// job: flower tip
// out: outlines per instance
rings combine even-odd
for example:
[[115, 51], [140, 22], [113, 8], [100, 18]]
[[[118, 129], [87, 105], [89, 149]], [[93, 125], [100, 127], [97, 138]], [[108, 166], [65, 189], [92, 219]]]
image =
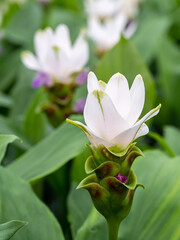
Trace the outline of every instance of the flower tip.
[[38, 29], [36, 33], [37, 34], [42, 34], [43, 32], [43, 30], [42, 29]]
[[66, 122], [70, 124], [72, 124], [72, 120], [71, 120], [67, 118], [66, 117]]
[[143, 80], [142, 76], [140, 75], [142, 74], [139, 74], [135, 77], [139, 80]]
[[162, 106], [162, 104], [159, 104], [157, 108], [160, 109]]
[[23, 58], [27, 56], [28, 55], [28, 51], [23, 51], [21, 54], [21, 58]]
[[94, 72], [90, 71], [88, 74], [88, 77], [92, 76], [93, 74], [94, 76]]

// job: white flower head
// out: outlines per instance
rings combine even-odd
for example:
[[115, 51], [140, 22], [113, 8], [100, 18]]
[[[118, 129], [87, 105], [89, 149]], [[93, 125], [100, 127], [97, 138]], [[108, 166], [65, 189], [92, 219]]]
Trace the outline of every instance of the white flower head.
[[110, 19], [104, 20], [103, 22], [99, 20], [96, 18], [89, 18], [88, 21], [87, 35], [93, 40], [95, 44], [98, 51], [106, 52], [107, 51], [111, 48], [120, 40], [121, 34], [125, 27], [127, 23], [127, 20], [125, 16], [123, 15], [118, 15]]
[[107, 84], [102, 81], [98, 81], [94, 73], [90, 72], [88, 78], [88, 94], [84, 110], [84, 117], [86, 125], [76, 121], [67, 120], [68, 122], [73, 124], [77, 126], [83, 130], [89, 139], [93, 146], [103, 145], [107, 148], [114, 149], [118, 149], [122, 151], [128, 147], [133, 141], [139, 137], [147, 134], [149, 130], [145, 122], [154, 116], [158, 114], [161, 105], [153, 109], [149, 112], [143, 117], [139, 120], [138, 120], [140, 116], [143, 109], [145, 98], [145, 91], [143, 79], [140, 75], [137, 75], [130, 89], [126, 78], [122, 74], [118, 73], [112, 76]]
[[85, 9], [89, 17], [95, 17], [99, 19], [102, 19], [114, 16], [115, 15], [118, 13], [122, 4], [122, 0], [86, 0], [85, 3]]
[[34, 41], [36, 56], [30, 52], [27, 51], [22, 54], [22, 60], [25, 66], [30, 69], [48, 74], [54, 81], [59, 82], [65, 84], [70, 84], [72, 81], [72, 74], [79, 71], [83, 69], [88, 60], [89, 56], [89, 52], [88, 45], [85, 39], [85, 32], [81, 31], [78, 37], [73, 46], [70, 39], [70, 35], [69, 30], [67, 26], [63, 24], [58, 26], [54, 32], [51, 28], [47, 28], [44, 30], [40, 30], [35, 34]]
[[139, 3], [143, 0], [121, 0], [122, 4], [121, 5], [120, 13], [125, 15], [129, 20], [133, 19], [137, 14], [139, 9]]

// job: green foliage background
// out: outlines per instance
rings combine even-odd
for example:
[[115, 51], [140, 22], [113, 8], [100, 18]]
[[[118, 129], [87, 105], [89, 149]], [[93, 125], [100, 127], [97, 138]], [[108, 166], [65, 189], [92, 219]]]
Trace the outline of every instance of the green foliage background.
[[[39, 240], [43, 239], [62, 240], [107, 239], [107, 232], [105, 220], [93, 207], [88, 193], [82, 190], [75, 190], [78, 183], [85, 175], [83, 164], [90, 153], [84, 146], [88, 141], [81, 131], [64, 123], [54, 130], [43, 113], [38, 110], [40, 105], [47, 101], [46, 93], [41, 89], [37, 91], [31, 88], [31, 83], [34, 73], [23, 66], [20, 59], [20, 55], [23, 50], [33, 50], [33, 36], [38, 29], [48, 26], [54, 28], [61, 23], [67, 24], [70, 29], [72, 40], [76, 38], [79, 31], [86, 26], [86, 18], [83, 8], [83, 1], [77, 0], [54, 0], [48, 6], [43, 6], [35, 0], [28, 0], [22, 5], [11, 3], [8, 8], [4, 8], [9, 2], [5, 0], [0, 3], [0, 11], [5, 11], [0, 31], [2, 32], [3, 37], [0, 41], [3, 50], [0, 56], [0, 158], [1, 165], [0, 170], [0, 240], [12, 239], [17, 240]], [[138, 28], [131, 40], [127, 40], [122, 37], [119, 43], [100, 60], [95, 56], [91, 42], [90, 45], [92, 49], [88, 66], [101, 79], [107, 81], [112, 74], [120, 72], [126, 76], [130, 85], [137, 74], [142, 74], [146, 89], [146, 100], [143, 114], [156, 105], [162, 102], [162, 108], [158, 116], [150, 122], [150, 129], [156, 133], [139, 140], [138, 144], [144, 151], [145, 157], [137, 159], [134, 165], [134, 170], [138, 178], [138, 181], [146, 186], [145, 190], [137, 189], [131, 213], [122, 224], [119, 233], [119, 240], [150, 240], [180, 240], [180, 190], [180, 129], [180, 93], [180, 0], [145, 0], [142, 4], [137, 18]], [[86, 88], [82, 86], [74, 96], [74, 101], [78, 98], [87, 94]], [[72, 119], [84, 120], [82, 116], [71, 116]]]

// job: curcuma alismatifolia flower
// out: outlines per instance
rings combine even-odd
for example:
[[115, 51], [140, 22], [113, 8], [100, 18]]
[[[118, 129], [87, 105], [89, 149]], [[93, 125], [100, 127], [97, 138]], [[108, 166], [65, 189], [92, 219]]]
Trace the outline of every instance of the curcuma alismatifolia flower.
[[140, 116], [143, 109], [145, 98], [145, 90], [143, 80], [141, 76], [137, 75], [130, 89], [126, 78], [122, 74], [118, 73], [112, 76], [107, 84], [102, 81], [98, 81], [94, 73], [90, 72], [88, 76], [88, 94], [84, 110], [84, 118], [87, 125], [85, 125], [80, 122], [76, 121], [68, 120], [68, 122], [77, 126], [82, 129], [89, 139], [93, 146], [103, 145], [107, 148], [112, 151], [119, 152], [127, 149], [130, 144], [139, 137], [147, 134], [149, 130], [145, 122], [154, 116], [158, 114], [161, 105], [155, 108], [148, 112], [145, 116], [138, 120]]
[[126, 24], [127, 24], [127, 20], [124, 15], [118, 15], [114, 17], [109, 19], [109, 18], [103, 21], [103, 22], [97, 18], [89, 18], [88, 20], [87, 35], [92, 39], [96, 46], [98, 53], [102, 53], [107, 51], [115, 45], [120, 39], [122, 33], [125, 28]]
[[122, 74], [118, 73], [112, 76], [107, 84], [102, 81], [98, 81], [94, 73], [90, 72], [88, 76], [88, 94], [84, 110], [84, 118], [87, 126], [79, 122], [67, 119], [68, 122], [82, 129], [89, 139], [92, 145], [89, 145], [92, 155], [85, 161], [85, 169], [86, 173], [91, 175], [82, 180], [78, 187], [86, 189], [89, 191], [95, 207], [107, 220], [109, 228], [109, 239], [117, 240], [119, 226], [121, 222], [129, 213], [133, 200], [134, 193], [138, 186], [145, 187], [137, 183], [137, 179], [131, 168], [136, 157], [143, 155], [140, 149], [135, 146], [134, 140], [141, 136], [147, 134], [149, 130], [145, 122], [152, 117], [159, 113], [160, 105], [148, 112], [145, 116], [138, 120], [143, 109], [145, 98], [145, 90], [143, 80], [141, 76], [137, 75], [130, 89], [127, 80]]
[[[47, 75], [46, 80], [49, 76], [48, 83], [45, 80], [45, 84], [44, 83], [44, 78], [42, 78], [42, 84], [38, 83], [39, 85], [48, 85], [49, 86], [55, 83], [70, 84], [74, 81], [73, 74], [77, 73], [83, 69], [87, 62], [89, 57], [89, 52], [88, 45], [85, 39], [84, 32], [82, 30], [78, 37], [73, 46], [72, 46], [68, 27], [64, 24], [60, 24], [53, 33], [53, 31], [51, 28], [47, 28], [44, 30], [40, 30], [35, 34], [34, 41], [36, 56], [32, 53], [28, 51], [22, 52], [22, 60], [25, 66], [30, 69], [40, 72], [40, 76], [43, 73]], [[49, 78], [52, 82], [50, 84]]]
[[106, 17], [111, 17], [118, 13], [122, 4], [122, 0], [86, 0], [85, 3], [85, 9], [87, 13], [90, 17], [95, 17], [101, 19], [108, 18]]

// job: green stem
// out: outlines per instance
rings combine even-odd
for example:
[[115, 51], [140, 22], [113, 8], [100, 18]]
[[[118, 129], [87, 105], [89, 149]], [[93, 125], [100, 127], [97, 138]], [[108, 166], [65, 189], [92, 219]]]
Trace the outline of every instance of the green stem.
[[109, 236], [109, 240], [118, 240], [118, 232], [120, 224], [118, 221], [115, 221], [109, 220], [108, 223]]

